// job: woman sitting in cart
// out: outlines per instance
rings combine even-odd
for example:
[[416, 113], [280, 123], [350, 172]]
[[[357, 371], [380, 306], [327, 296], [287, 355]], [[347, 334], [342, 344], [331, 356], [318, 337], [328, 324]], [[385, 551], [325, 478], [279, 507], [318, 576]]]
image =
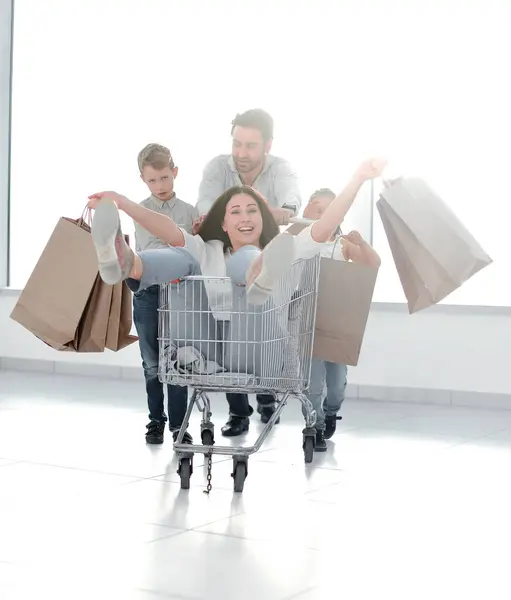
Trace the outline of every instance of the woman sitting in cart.
[[[113, 285], [125, 279], [133, 293], [156, 284], [163, 284], [193, 275], [213, 277], [230, 277], [234, 283], [247, 285], [247, 301], [254, 305], [264, 304], [271, 296], [275, 284], [290, 268], [295, 260], [310, 258], [320, 253], [324, 245], [329, 242], [353, 203], [362, 184], [366, 181], [380, 176], [386, 163], [380, 159], [372, 159], [361, 164], [344, 189], [330, 204], [318, 220], [295, 236], [285, 233], [279, 234], [279, 229], [264, 199], [252, 188], [246, 186], [232, 187], [218, 198], [203, 221], [197, 234], [191, 236], [165, 215], [151, 211], [115, 192], [101, 192], [89, 196], [89, 207], [95, 209], [92, 227], [92, 236], [98, 256], [100, 276], [105, 283]], [[119, 210], [123, 211], [142, 227], [168, 244], [169, 248], [134, 253], [127, 244], [121, 230]], [[238, 407], [222, 430], [223, 435], [236, 435], [248, 430], [250, 407], [246, 399], [246, 412], [242, 416]]]

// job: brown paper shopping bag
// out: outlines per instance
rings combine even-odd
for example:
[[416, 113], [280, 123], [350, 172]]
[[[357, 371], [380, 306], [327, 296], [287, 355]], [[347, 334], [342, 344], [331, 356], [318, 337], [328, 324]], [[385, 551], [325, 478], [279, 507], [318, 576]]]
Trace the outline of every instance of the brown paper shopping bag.
[[313, 353], [314, 357], [331, 362], [355, 366], [358, 362], [377, 277], [378, 269], [350, 262], [326, 258], [321, 258]]
[[98, 274], [97, 256], [92, 241], [89, 227], [83, 219], [76, 220], [61, 218], [58, 222], [19, 299], [11, 314], [11, 318], [23, 326], [47, 344], [58, 350], [76, 350], [75, 345], [78, 327], [92, 291]]
[[120, 324], [122, 294], [122, 286], [124, 282], [113, 286], [112, 297], [108, 322], [106, 341], [106, 348], [117, 352]]
[[105, 284], [98, 275], [91, 295], [84, 311], [81, 322], [78, 329], [77, 344], [76, 348], [78, 352], [84, 353], [89, 352], [104, 352], [106, 346], [107, 332], [111, 307], [114, 286]]
[[130, 345], [138, 340], [138, 337], [130, 334], [132, 327], [132, 308], [131, 293], [125, 281], [113, 286], [112, 299], [110, 310], [106, 340], [106, 348], [114, 351], [118, 351]]
[[387, 184], [377, 203], [378, 209], [408, 304], [410, 314], [439, 302], [479, 271], [491, 263], [491, 259], [448, 206], [423, 180], [416, 178], [401, 178]]

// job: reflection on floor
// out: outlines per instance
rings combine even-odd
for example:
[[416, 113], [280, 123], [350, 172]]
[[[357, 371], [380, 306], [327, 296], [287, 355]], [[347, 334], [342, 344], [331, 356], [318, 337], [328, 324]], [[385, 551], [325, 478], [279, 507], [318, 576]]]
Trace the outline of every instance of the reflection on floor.
[[[181, 491], [169, 435], [163, 447], [147, 447], [144, 442], [145, 412], [143, 390], [141, 384], [0, 372], [0, 599], [26, 600], [47, 597], [57, 600], [143, 600], [158, 599], [265, 600], [378, 599], [388, 596], [396, 600], [484, 598], [490, 600], [511, 597], [511, 581], [507, 575], [511, 526], [511, 412], [346, 400], [343, 420], [325, 455], [317, 455], [314, 465], [304, 466], [301, 445], [300, 407], [291, 405], [261, 451], [250, 460], [244, 494], [232, 494], [231, 460], [219, 458], [213, 466], [213, 489], [209, 497], [203, 493], [206, 480], [202, 457], [197, 455], [190, 491]], [[217, 427], [226, 419], [226, 404], [220, 396], [213, 403]], [[247, 440], [253, 439], [262, 426], [254, 419]], [[191, 432], [197, 434], [197, 416]]]

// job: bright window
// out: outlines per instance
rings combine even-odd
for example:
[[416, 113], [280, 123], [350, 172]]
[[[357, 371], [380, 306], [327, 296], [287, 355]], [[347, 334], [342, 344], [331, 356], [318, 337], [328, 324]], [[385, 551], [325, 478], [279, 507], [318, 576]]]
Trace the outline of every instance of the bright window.
[[[413, 0], [366, 1], [234, 0], [72, 0], [17, 0], [15, 13], [11, 207], [11, 285], [23, 287], [59, 216], [80, 216], [88, 193], [113, 188], [139, 201], [148, 195], [137, 173], [136, 154], [147, 142], [156, 141], [170, 146], [181, 172], [175, 186], [180, 197], [194, 204], [203, 167], [209, 159], [230, 149], [230, 122], [236, 113], [252, 107], [266, 108], [276, 120], [274, 153], [288, 159], [300, 173], [304, 200], [317, 188], [328, 186], [338, 191], [359, 161], [369, 154], [384, 153], [430, 179], [497, 262], [448, 300], [465, 304], [511, 305], [506, 276], [511, 265], [511, 250], [506, 242], [509, 211], [507, 180], [510, 94], [506, 77], [511, 47], [507, 27], [511, 19], [510, 5], [506, 0], [425, 2]], [[374, 240], [384, 259], [375, 300], [404, 301], [375, 213]], [[370, 201], [366, 190], [346, 225], [370, 234]]]

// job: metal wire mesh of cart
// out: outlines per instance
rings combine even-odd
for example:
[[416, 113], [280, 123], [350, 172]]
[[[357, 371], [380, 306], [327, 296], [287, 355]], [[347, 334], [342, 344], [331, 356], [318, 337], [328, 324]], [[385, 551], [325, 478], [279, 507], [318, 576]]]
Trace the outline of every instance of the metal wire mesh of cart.
[[230, 278], [216, 278], [204, 276], [187, 277], [178, 282], [161, 285], [159, 317], [159, 376], [162, 383], [199, 387], [203, 389], [242, 390], [253, 392], [268, 390], [279, 392], [301, 392], [307, 389], [309, 381], [315, 321], [319, 268], [319, 255], [310, 259], [297, 261], [276, 285], [271, 296], [263, 306], [255, 306], [247, 303], [245, 286], [234, 285]]

